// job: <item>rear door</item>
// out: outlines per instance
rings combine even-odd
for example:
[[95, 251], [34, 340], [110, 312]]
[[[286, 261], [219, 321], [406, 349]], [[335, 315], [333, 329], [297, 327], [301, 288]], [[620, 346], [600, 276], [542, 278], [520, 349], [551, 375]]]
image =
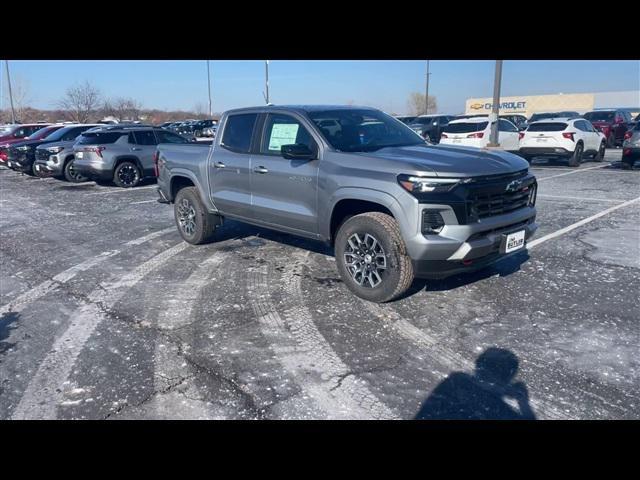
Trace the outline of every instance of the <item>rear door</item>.
[[[139, 159], [144, 171], [144, 176], [150, 176], [154, 175], [153, 157], [158, 143], [156, 136], [152, 130], [139, 130], [132, 132], [135, 144], [130, 146], [133, 154]], [[129, 143], [132, 143], [130, 138]]]
[[[317, 219], [317, 188], [319, 159], [317, 159], [318, 145], [310, 131], [299, 118], [286, 114], [274, 113], [266, 116], [262, 133], [259, 151], [251, 158], [252, 169], [251, 174], [252, 214], [255, 220], [295, 231], [316, 234], [318, 230]], [[290, 144], [304, 144], [317, 154], [315, 160], [292, 160], [283, 158], [281, 154], [281, 146]]]
[[216, 147], [209, 159], [210, 189], [210, 195], [215, 205], [223, 214], [246, 218], [251, 218], [251, 201], [250, 180], [251, 152], [256, 142], [254, 133], [259, 117], [259, 113], [239, 113], [229, 115], [224, 123], [220, 142]]

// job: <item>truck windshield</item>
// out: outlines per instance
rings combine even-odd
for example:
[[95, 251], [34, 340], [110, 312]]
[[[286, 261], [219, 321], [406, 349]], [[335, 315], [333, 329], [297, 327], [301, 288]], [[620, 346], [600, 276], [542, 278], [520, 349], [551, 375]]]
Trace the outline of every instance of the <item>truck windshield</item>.
[[395, 147], [425, 144], [425, 141], [408, 127], [382, 112], [374, 110], [369, 110], [343, 109], [345, 110], [321, 111], [309, 112], [309, 116], [331, 146], [339, 151], [350, 152], [358, 152], [373, 151], [388, 147]]

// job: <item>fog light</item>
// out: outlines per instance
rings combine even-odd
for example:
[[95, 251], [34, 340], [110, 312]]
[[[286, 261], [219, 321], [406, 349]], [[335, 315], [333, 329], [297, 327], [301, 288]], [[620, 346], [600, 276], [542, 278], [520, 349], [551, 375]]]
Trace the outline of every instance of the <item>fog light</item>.
[[438, 210], [432, 210], [426, 209], [422, 211], [422, 234], [436, 234], [441, 231], [445, 224], [443, 218]]

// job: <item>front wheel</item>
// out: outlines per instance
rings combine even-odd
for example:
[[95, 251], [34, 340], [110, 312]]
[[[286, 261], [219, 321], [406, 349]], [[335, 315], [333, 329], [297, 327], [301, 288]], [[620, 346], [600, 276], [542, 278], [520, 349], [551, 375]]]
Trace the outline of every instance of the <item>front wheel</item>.
[[390, 301], [402, 295], [410, 286], [414, 278], [413, 266], [409, 257], [397, 223], [392, 216], [380, 212], [368, 212], [351, 217], [342, 224], [335, 238], [335, 251], [337, 268], [344, 282], [351, 291], [360, 298], [379, 303]]
[[582, 160], [583, 152], [583, 147], [582, 143], [580, 143], [576, 145], [573, 155], [570, 157], [569, 162], [569, 166], [572, 167], [578, 167], [580, 164]]
[[184, 187], [176, 194], [174, 208], [174, 217], [180, 234], [185, 241], [191, 244], [201, 244], [210, 242], [213, 238], [215, 231], [215, 227], [213, 215], [208, 212], [200, 199], [198, 192], [196, 187]]
[[140, 171], [135, 163], [130, 161], [124, 161], [117, 166], [114, 172], [113, 180], [116, 185], [123, 188], [132, 188], [139, 184], [141, 180], [141, 175]]

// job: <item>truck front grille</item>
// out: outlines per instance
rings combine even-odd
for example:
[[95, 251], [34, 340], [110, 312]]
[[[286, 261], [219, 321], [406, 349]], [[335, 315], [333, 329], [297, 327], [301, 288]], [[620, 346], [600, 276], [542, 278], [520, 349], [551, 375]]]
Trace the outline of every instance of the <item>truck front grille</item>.
[[505, 214], [527, 206], [529, 202], [530, 194], [528, 187], [525, 191], [520, 191], [511, 193], [507, 193], [480, 195], [474, 195], [470, 200], [470, 217], [480, 219]]

